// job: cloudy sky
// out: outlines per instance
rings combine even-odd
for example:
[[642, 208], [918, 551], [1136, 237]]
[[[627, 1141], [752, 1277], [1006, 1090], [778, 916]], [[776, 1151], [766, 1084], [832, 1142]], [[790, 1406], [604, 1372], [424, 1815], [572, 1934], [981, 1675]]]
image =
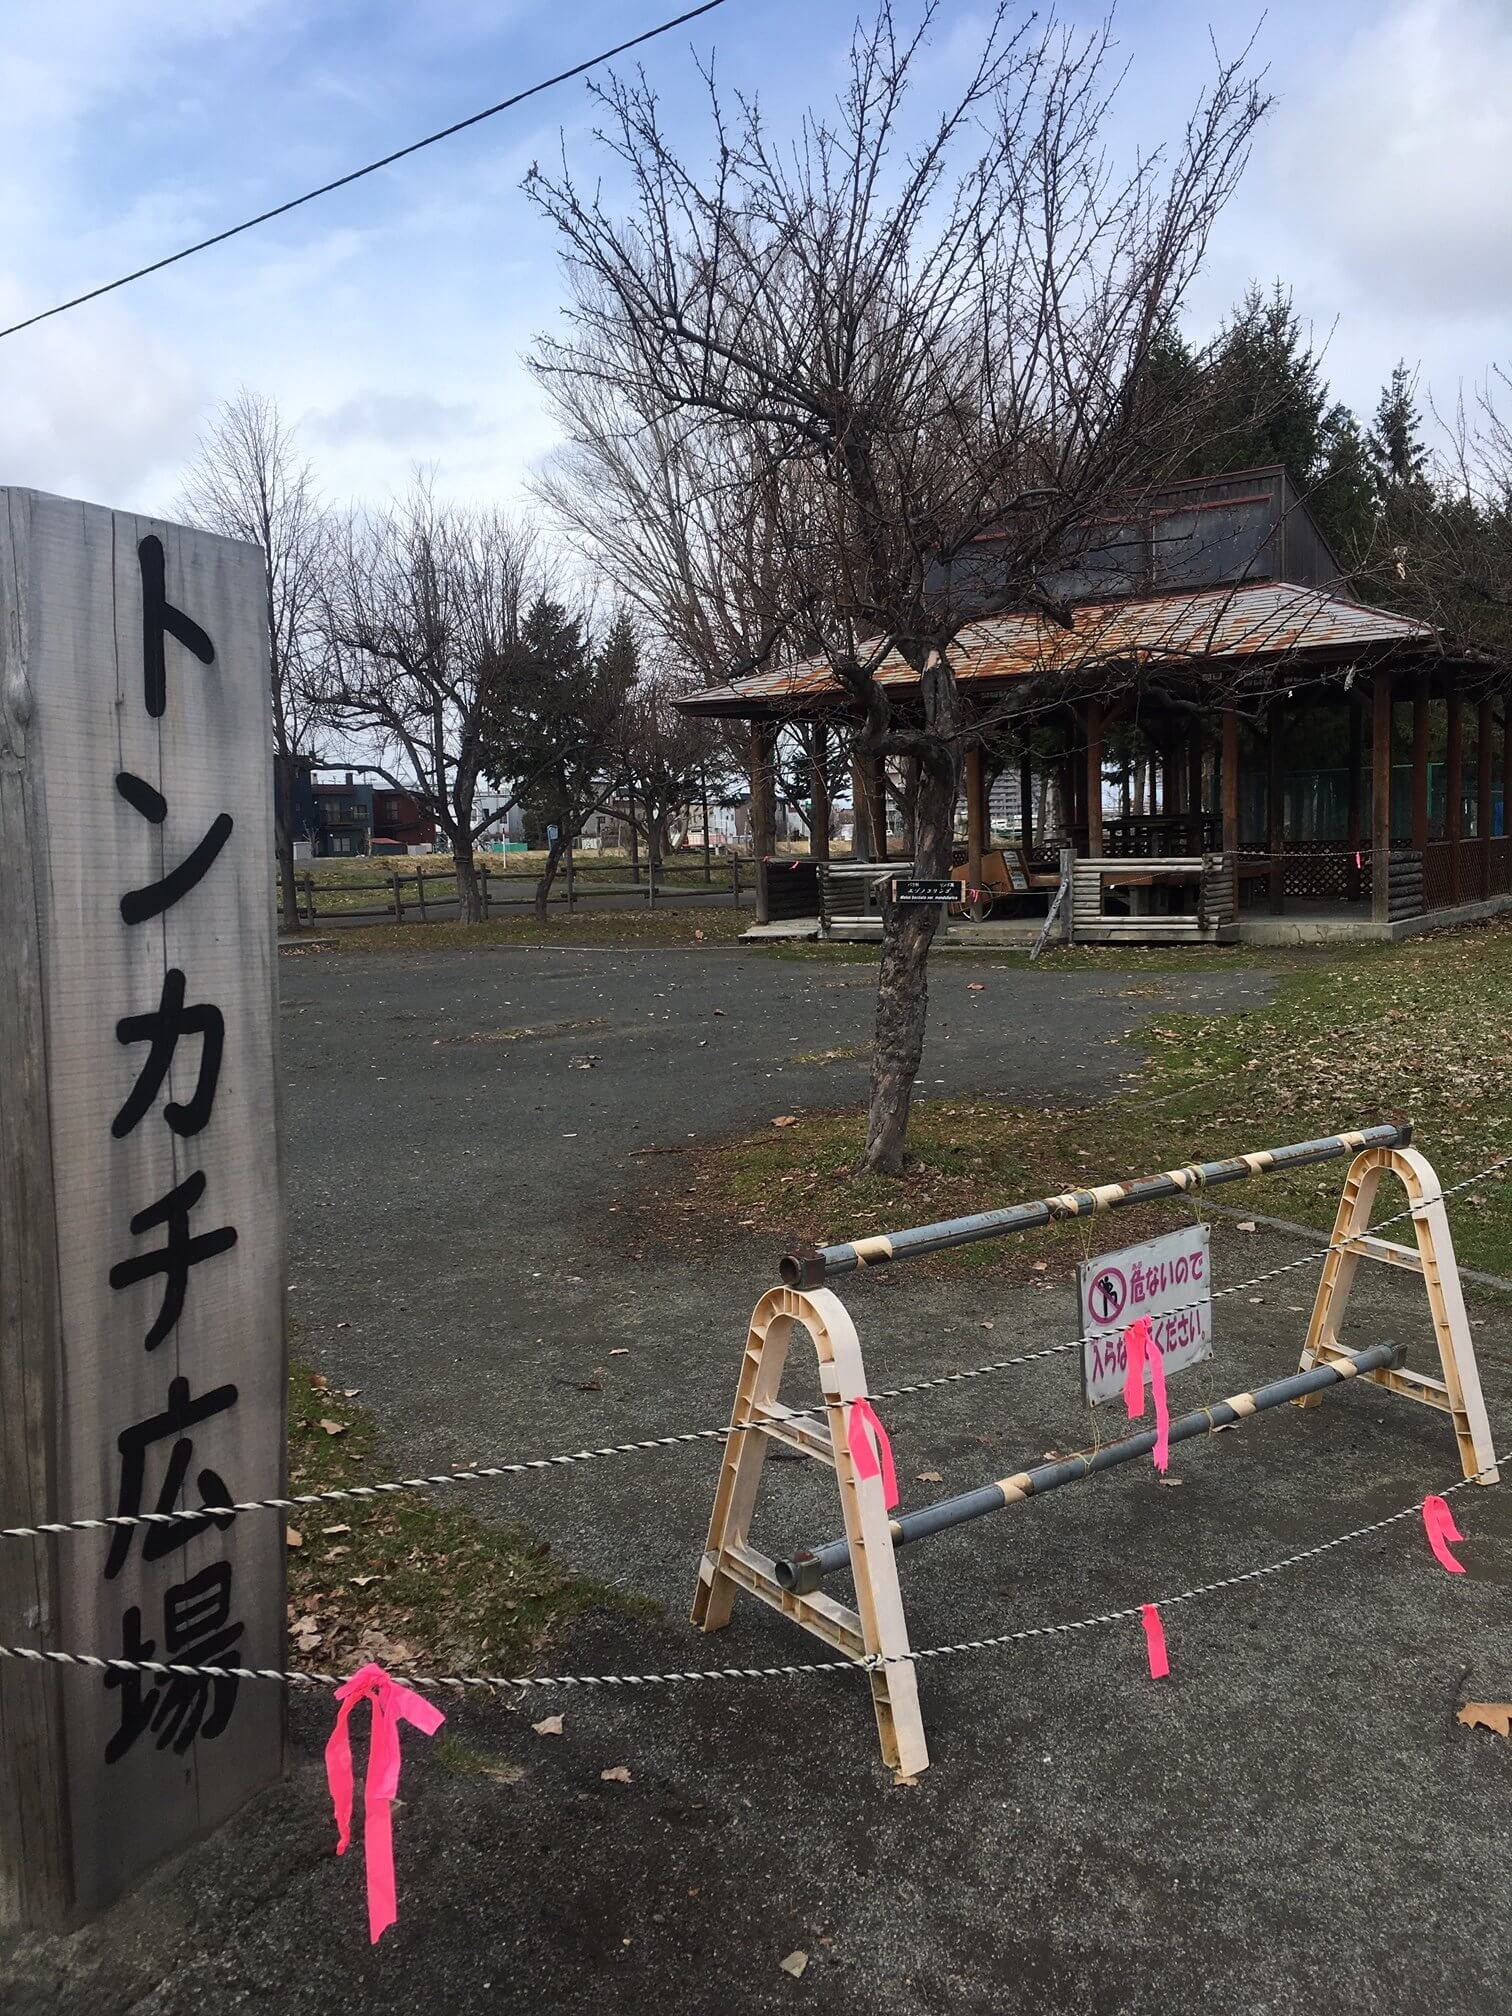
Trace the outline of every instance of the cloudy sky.
[[[423, 460], [455, 494], [512, 501], [555, 435], [520, 355], [560, 311], [555, 245], [518, 187], [529, 164], [565, 148], [581, 176], [603, 171], [585, 86], [577, 82], [251, 235], [0, 344], [0, 479], [123, 506], [163, 511], [214, 405], [243, 384], [278, 397], [334, 498], [387, 494]], [[440, 126], [678, 10], [664, 0], [170, 0], [150, 10], [115, 0], [6, 0], [0, 46], [0, 325], [150, 259]], [[1282, 276], [1321, 337], [1335, 391], [1367, 415], [1395, 360], [1405, 356], [1442, 401], [1512, 358], [1512, 7], [1507, 0], [1270, 0], [1262, 21], [1237, 0], [1123, 0], [1116, 31], [1129, 68], [1115, 128], [1120, 146], [1173, 138], [1211, 63], [1209, 25], [1227, 54], [1259, 19], [1254, 53], [1278, 99], [1238, 197], [1219, 225], [1191, 310], [1198, 327], [1217, 319], [1250, 279]], [[707, 140], [691, 50], [714, 51], [722, 75], [761, 95], [774, 124], [833, 87], [856, 0], [729, 0], [718, 13], [640, 52], [678, 133], [695, 149]], [[980, 16], [966, 0], [944, 0], [937, 71], [962, 60]]]

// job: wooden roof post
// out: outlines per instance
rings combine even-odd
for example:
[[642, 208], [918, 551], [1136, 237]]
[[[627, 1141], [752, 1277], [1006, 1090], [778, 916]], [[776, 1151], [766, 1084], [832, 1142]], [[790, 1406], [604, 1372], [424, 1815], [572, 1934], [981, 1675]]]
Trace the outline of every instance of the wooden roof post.
[[873, 857], [870, 827], [870, 808], [866, 783], [864, 761], [860, 754], [853, 751], [851, 765], [853, 822], [852, 858], [858, 861], [870, 861]]
[[1429, 701], [1430, 694], [1428, 674], [1421, 672], [1415, 676], [1412, 699], [1412, 810], [1411, 847], [1420, 852], [1426, 847], [1429, 838], [1428, 781]]
[[1222, 819], [1222, 844], [1224, 853], [1237, 856], [1239, 848], [1239, 728], [1237, 709], [1231, 703], [1224, 706], [1222, 717], [1222, 731], [1220, 797]]
[[826, 722], [817, 721], [813, 724], [810, 754], [810, 792], [811, 802], [810, 855], [817, 860], [829, 861], [830, 856], [830, 833], [831, 803], [827, 769], [829, 750], [829, 732]]
[[1280, 916], [1284, 907], [1284, 792], [1282, 699], [1279, 693], [1271, 701], [1267, 715], [1267, 850], [1270, 856], [1269, 887], [1269, 906], [1272, 914]]
[[1103, 707], [1100, 699], [1090, 697], [1086, 703], [1086, 787], [1088, 846], [1088, 857], [1095, 859], [1101, 858], [1104, 850], [1102, 795]]
[[1026, 857], [1031, 853], [1034, 838], [1032, 801], [1034, 780], [1032, 760], [1027, 740], [1021, 752], [1019, 766], [1020, 828], [1022, 842]]
[[1483, 899], [1490, 896], [1490, 852], [1489, 845], [1492, 823], [1492, 769], [1491, 765], [1493, 728], [1491, 699], [1487, 694], [1480, 700], [1477, 712], [1477, 792], [1476, 833], [1480, 862], [1480, 894]]
[[1363, 878], [1355, 857], [1362, 852], [1363, 789], [1363, 704], [1359, 691], [1351, 690], [1348, 701], [1348, 738], [1346, 840], [1349, 858], [1346, 867], [1346, 885], [1351, 903], [1360, 901]]
[[1372, 734], [1372, 918], [1378, 924], [1389, 924], [1390, 912], [1392, 680], [1390, 668], [1377, 669], [1373, 681]]
[[758, 719], [751, 723], [751, 756], [750, 760], [752, 848], [756, 866], [756, 895], [755, 922], [762, 923], [769, 921], [766, 877], [762, 862], [773, 851], [775, 821], [774, 769], [777, 728], [774, 722]]
[[965, 760], [964, 783], [966, 802], [968, 859], [967, 866], [967, 882], [971, 889], [981, 888], [983, 867], [983, 825], [982, 752], [979, 744], [973, 744], [967, 751]]
[[1463, 719], [1462, 696], [1454, 686], [1446, 699], [1446, 801], [1444, 836], [1450, 844], [1450, 902], [1459, 902], [1462, 892], [1461, 860], [1463, 773]]

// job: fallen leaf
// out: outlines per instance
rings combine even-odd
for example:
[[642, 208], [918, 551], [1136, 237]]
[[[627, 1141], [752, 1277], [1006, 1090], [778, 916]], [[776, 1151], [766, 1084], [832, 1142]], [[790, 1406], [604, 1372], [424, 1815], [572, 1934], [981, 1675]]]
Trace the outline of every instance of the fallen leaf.
[[781, 1969], [795, 1979], [801, 1978], [808, 1964], [809, 1957], [806, 1951], [797, 1949], [785, 1957], [779, 1964]]
[[1033, 1271], [1042, 1273], [1047, 1271], [1049, 1263], [1043, 1260], [1037, 1260], [1032, 1263]]
[[363, 1389], [357, 1389], [342, 1389], [342, 1396], [348, 1398], [357, 1398]]
[[777, 1116], [773, 1119], [771, 1124], [778, 1128], [785, 1128], [797, 1124], [797, 1116], [786, 1114]]
[[1468, 1728], [1483, 1727], [1507, 1737], [1512, 1735], [1512, 1702], [1468, 1702], [1458, 1712], [1456, 1720]]
[[724, 1017], [726, 1011], [717, 1007], [713, 1010], [713, 1014], [717, 1017]]
[[289, 1526], [286, 1530], [286, 1545], [290, 1548], [298, 1548], [303, 1546], [303, 1534], [297, 1529]]
[[560, 1713], [546, 1717], [532, 1724], [532, 1731], [539, 1736], [559, 1736], [563, 1734], [563, 1717]]
[[339, 1523], [326, 1527], [325, 1532], [327, 1537], [350, 1533], [352, 1529], [349, 1523]]
[[600, 1773], [601, 1781], [627, 1784], [631, 1782], [631, 1774], [627, 1766], [619, 1765], [605, 1770]]
[[323, 1417], [317, 1423], [329, 1436], [335, 1436], [347, 1431], [348, 1424]]
[[330, 1562], [338, 1559], [350, 1553], [350, 1547], [344, 1544], [328, 1550], [326, 1554], [321, 1557], [322, 1562]]
[[312, 1388], [322, 1391], [328, 1390], [328, 1379], [324, 1374], [314, 1373], [309, 1376]]
[[1168, 1475], [1157, 1475], [1157, 1483], [1164, 1488], [1178, 1488], [1185, 1482], [1181, 1478]]
[[695, 942], [703, 942], [705, 935], [702, 929], [695, 929], [694, 936]]
[[941, 1473], [934, 1471], [926, 1471], [922, 1473], [917, 1473], [915, 1481], [935, 1483], [943, 1481]]
[[350, 1578], [353, 1585], [359, 1588], [365, 1588], [379, 1578], [375, 1574], [369, 1573]]
[[1253, 1234], [1257, 1232], [1258, 1227], [1256, 1221], [1244, 1221], [1236, 1224], [1235, 1228], [1239, 1233]]
[[993, 1319], [984, 1319], [981, 1323], [980, 1327], [984, 1330], [991, 1330], [995, 1328], [995, 1323]]
[[629, 1347], [612, 1347], [609, 1353], [610, 1356], [626, 1355], [630, 1355]]

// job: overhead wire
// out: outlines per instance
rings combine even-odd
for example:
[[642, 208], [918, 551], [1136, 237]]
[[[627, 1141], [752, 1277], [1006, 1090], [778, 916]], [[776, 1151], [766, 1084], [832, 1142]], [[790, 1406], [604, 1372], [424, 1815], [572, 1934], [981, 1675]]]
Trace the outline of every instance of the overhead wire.
[[0, 341], [163, 270], [332, 193], [490, 119], [708, 13], [725, 4], [725, 0], [702, 0], [702, 3], [439, 130], [179, 250], [0, 329]]

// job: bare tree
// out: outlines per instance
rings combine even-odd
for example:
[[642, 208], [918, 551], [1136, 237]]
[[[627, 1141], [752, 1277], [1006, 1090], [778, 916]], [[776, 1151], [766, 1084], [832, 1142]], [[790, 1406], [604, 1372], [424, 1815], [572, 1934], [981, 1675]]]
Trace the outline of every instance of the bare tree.
[[643, 678], [628, 695], [621, 732], [620, 763], [623, 779], [633, 799], [632, 821], [637, 811], [643, 816], [649, 862], [654, 872], [661, 868], [672, 819], [700, 796], [703, 780], [711, 765], [716, 738], [708, 724], [679, 712], [674, 701], [690, 687], [664, 671]]
[[352, 730], [375, 740], [383, 759], [374, 767], [391, 785], [411, 791], [452, 848], [462, 919], [481, 922], [483, 902], [473, 854], [477, 841], [508, 809], [508, 803], [477, 814], [477, 792], [490, 750], [488, 732], [514, 676], [524, 618], [535, 580], [537, 541], [533, 528], [496, 512], [470, 512], [438, 502], [428, 482], [418, 479], [406, 497], [386, 512], [349, 514], [335, 531], [323, 615], [329, 654], [325, 689], [332, 712]]
[[200, 441], [176, 508], [189, 522], [257, 545], [262, 553], [269, 634], [275, 785], [274, 811], [283, 929], [298, 931], [299, 915], [294, 866], [294, 798], [299, 764], [317, 756], [313, 743], [321, 718], [318, 689], [320, 582], [328, 526], [309, 463], [300, 456], [292, 430], [283, 423], [276, 402], [244, 388], [222, 405]]
[[[1240, 63], [1221, 63], [1171, 156], [1144, 155], [1120, 178], [1105, 151], [1113, 91], [1107, 30], [1082, 37], [1059, 25], [1010, 27], [1005, 6], [990, 19], [972, 75], [910, 151], [908, 94], [935, 6], [903, 34], [887, 4], [853, 39], [847, 86], [834, 113], [807, 115], [792, 145], [773, 140], [756, 104], [710, 91], [717, 150], [703, 175], [677, 158], [645, 81], [614, 80], [601, 92], [610, 146], [635, 191], [631, 214], [618, 216], [563, 168], [526, 184], [559, 231], [574, 293], [571, 333], [537, 342], [533, 366], [614, 481], [604, 439], [685, 442], [708, 496], [729, 497], [742, 480], [759, 499], [774, 605], [746, 628], [771, 655], [798, 644], [827, 661], [859, 719], [861, 752], [914, 762], [918, 872], [946, 875], [968, 722], [951, 657], [962, 625], [985, 607], [976, 541], [993, 538], [992, 597], [1070, 628], [1069, 609], [1045, 581], [1101, 513], [1162, 477], [1190, 436], [1151, 394], [1149, 362], [1170, 330], [1265, 105]], [[885, 918], [865, 1164], [898, 1171], [924, 1035], [934, 909], [893, 907]], [[877, 676], [890, 656], [912, 675], [907, 698]], [[653, 485], [632, 508], [658, 509]]]

